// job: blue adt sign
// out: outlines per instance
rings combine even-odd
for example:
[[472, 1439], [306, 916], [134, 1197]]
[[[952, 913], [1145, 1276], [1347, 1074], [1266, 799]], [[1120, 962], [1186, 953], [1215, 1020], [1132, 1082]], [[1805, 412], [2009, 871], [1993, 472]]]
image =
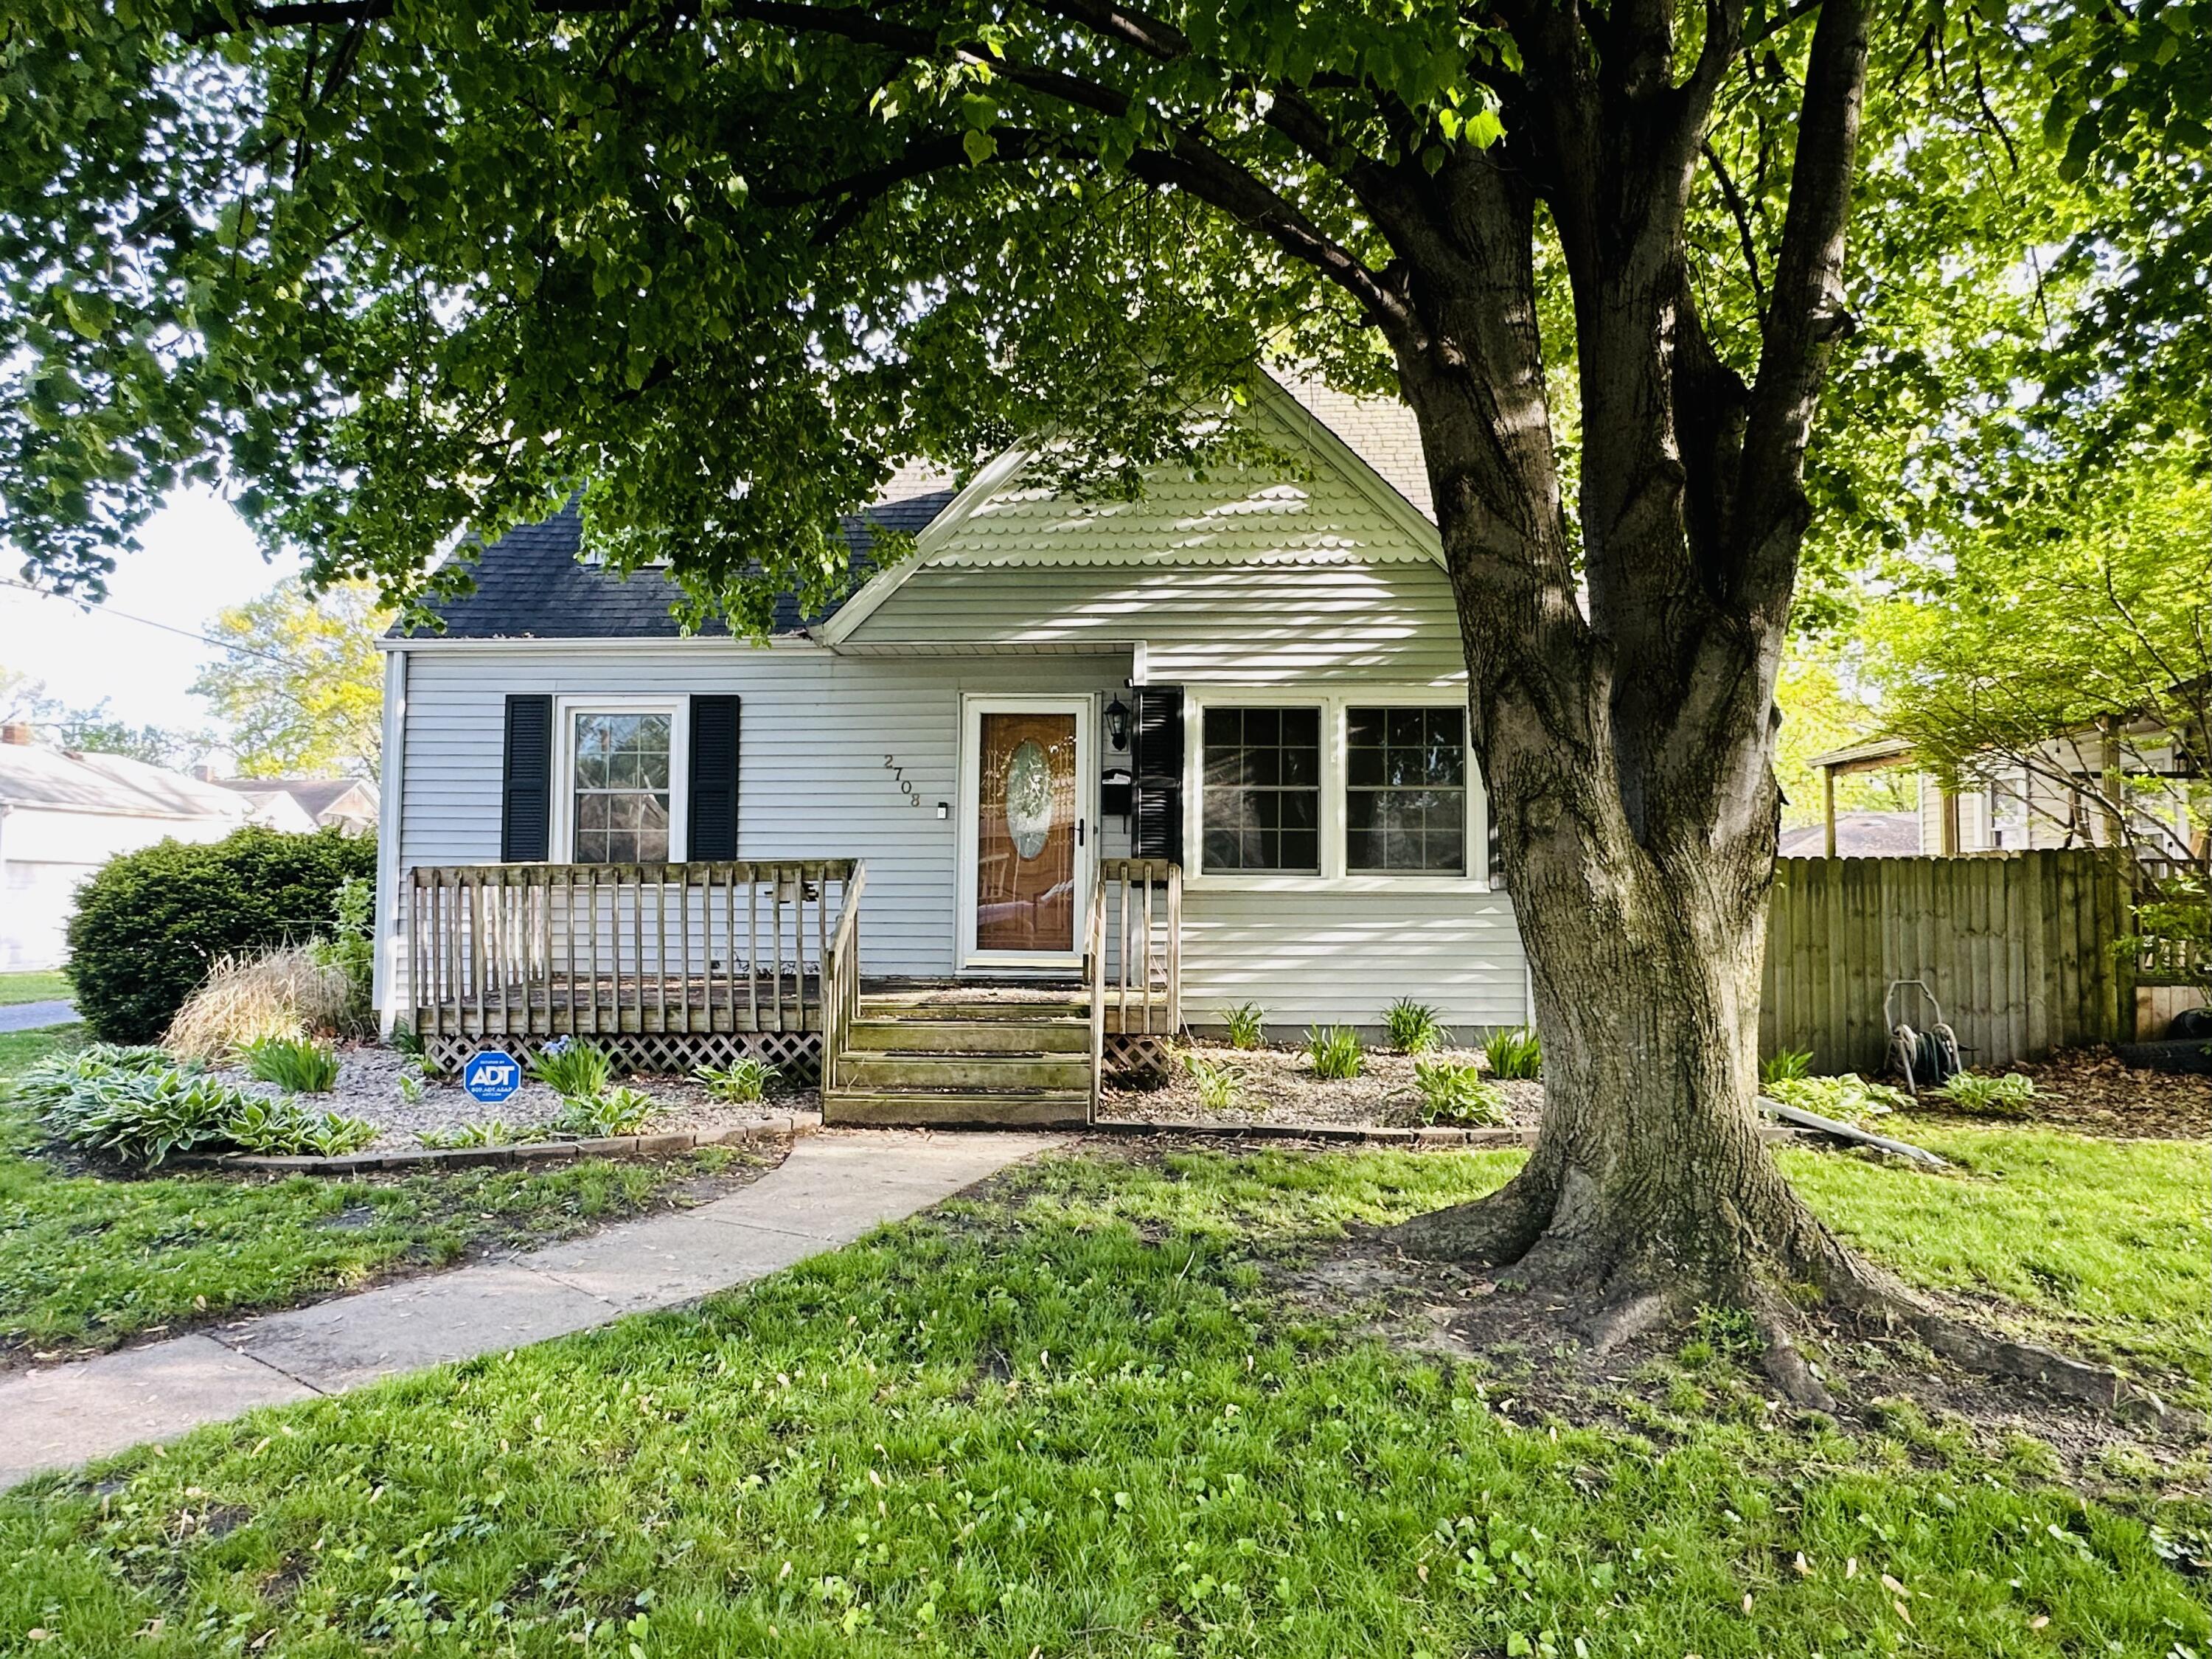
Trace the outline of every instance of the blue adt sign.
[[521, 1082], [521, 1068], [512, 1054], [500, 1048], [479, 1051], [465, 1063], [461, 1078], [464, 1090], [479, 1103], [493, 1105], [505, 1101], [515, 1093]]

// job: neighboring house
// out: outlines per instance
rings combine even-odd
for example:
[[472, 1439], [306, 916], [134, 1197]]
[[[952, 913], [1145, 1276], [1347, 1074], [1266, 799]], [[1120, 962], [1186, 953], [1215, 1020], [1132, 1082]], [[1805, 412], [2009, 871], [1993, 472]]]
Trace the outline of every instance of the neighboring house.
[[219, 840], [249, 819], [250, 807], [240, 797], [199, 780], [113, 754], [55, 750], [34, 745], [27, 725], [0, 726], [0, 972], [50, 969], [60, 965], [66, 955], [64, 933], [78, 885], [113, 856], [167, 839], [198, 842]]
[[[1468, 746], [1462, 646], [1410, 411], [1266, 381], [1250, 410], [1293, 467], [1153, 477], [1138, 501], [1083, 501], [1038, 484], [1024, 448], [997, 457], [963, 488], [909, 471], [849, 532], [861, 581], [843, 605], [811, 617], [785, 604], [765, 644], [679, 630], [659, 573], [619, 581], [580, 561], [573, 508], [475, 555], [476, 592], [441, 607], [445, 631], [388, 639], [379, 1003], [453, 1059], [483, 1039], [599, 1030], [645, 1059], [672, 1064], [751, 1048], [811, 1068], [826, 1048], [845, 1116], [1054, 1119], [1102, 1046], [1153, 1057], [1176, 1021], [1213, 1024], [1225, 1006], [1256, 1001], [1277, 1036], [1322, 1022], [1373, 1027], [1394, 997], [1418, 996], [1464, 1033], [1523, 1021], [1527, 978], [1510, 901], [1492, 882], [1485, 799]], [[973, 986], [988, 982], [1033, 1006], [1036, 1030], [985, 1036]], [[917, 535], [912, 558], [867, 574], [868, 521]], [[883, 1058], [922, 1049], [961, 1056], [937, 1070]]]
[[1824, 779], [1825, 823], [1810, 827], [1811, 851], [1850, 855], [1854, 848], [1842, 844], [1845, 821], [1856, 815], [1835, 812], [1833, 780], [1865, 771], [1908, 769], [1915, 774], [1918, 802], [1913, 844], [1879, 851], [1944, 855], [2112, 844], [2120, 838], [2095, 791], [2106, 770], [2130, 781], [2129, 827], [2138, 852], [2160, 860], [2203, 860], [2208, 825], [2201, 808], [2192, 805], [2191, 790], [2204, 783], [2185, 753], [2164, 730], [2138, 725], [2106, 731], [2087, 730], [2043, 744], [2031, 768], [1992, 758], [1968, 787], [1949, 792], [1918, 764], [1911, 744], [1898, 738], [1875, 739], [1812, 757]]
[[[1835, 818], [1836, 855], [1863, 857], [1911, 855], [1921, 852], [1921, 821], [1914, 812], [1862, 810], [1838, 813]], [[1777, 851], [1783, 857], [1817, 857], [1826, 853], [1825, 824], [1813, 824], [1783, 830]]]
[[368, 780], [340, 778], [246, 778], [212, 779], [221, 787], [240, 794], [252, 804], [254, 821], [284, 829], [337, 828], [343, 834], [357, 836], [374, 833], [380, 816], [380, 799], [377, 783]]

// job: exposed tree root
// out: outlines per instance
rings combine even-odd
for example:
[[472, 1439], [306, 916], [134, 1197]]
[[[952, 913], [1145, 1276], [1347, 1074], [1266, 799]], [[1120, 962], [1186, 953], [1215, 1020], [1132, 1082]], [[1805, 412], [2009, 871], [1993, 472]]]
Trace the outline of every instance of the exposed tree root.
[[[1951, 1363], [1988, 1376], [2035, 1384], [2106, 1412], [2138, 1402], [2162, 1413], [2163, 1404], [2112, 1369], [1997, 1334], [1944, 1310], [1845, 1245], [1790, 1194], [1784, 1212], [1766, 1228], [1749, 1228], [1729, 1207], [1735, 1250], [1721, 1262], [1669, 1261], [1646, 1239], [1626, 1240], [1603, 1223], [1595, 1183], [1571, 1169], [1556, 1175], [1531, 1163], [1515, 1180], [1483, 1200], [1413, 1218], [1392, 1231], [1392, 1243], [1409, 1255], [1510, 1269], [1510, 1277], [1530, 1285], [1579, 1289], [1599, 1301], [1583, 1333], [1593, 1355], [1607, 1354], [1670, 1323], [1686, 1322], [1701, 1305], [1732, 1306], [1750, 1316], [1760, 1338], [1762, 1369], [1784, 1398], [1802, 1409], [1834, 1412], [1837, 1402], [1799, 1345], [1816, 1316], [1825, 1315], [1846, 1329], [1910, 1334]], [[1778, 1289], [1787, 1284], [1818, 1291], [1819, 1302], [1802, 1310]]]

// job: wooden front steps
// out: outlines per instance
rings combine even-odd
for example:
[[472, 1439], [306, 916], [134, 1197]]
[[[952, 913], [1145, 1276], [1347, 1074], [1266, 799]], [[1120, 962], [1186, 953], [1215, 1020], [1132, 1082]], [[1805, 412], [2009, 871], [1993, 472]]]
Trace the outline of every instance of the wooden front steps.
[[863, 993], [835, 1060], [832, 1080], [823, 1090], [824, 1123], [852, 1125], [1082, 1127], [1091, 1115], [1091, 1035], [1088, 1000], [1056, 988], [950, 987]]

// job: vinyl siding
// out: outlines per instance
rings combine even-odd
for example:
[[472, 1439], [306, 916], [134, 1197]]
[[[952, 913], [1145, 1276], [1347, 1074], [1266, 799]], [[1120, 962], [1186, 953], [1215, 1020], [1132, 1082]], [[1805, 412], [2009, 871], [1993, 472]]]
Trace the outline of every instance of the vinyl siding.
[[951, 643], [1066, 649], [1091, 641], [1144, 641], [1150, 681], [1272, 685], [1367, 683], [1424, 686], [1463, 683], [1465, 672], [1453, 594], [1442, 568], [1425, 561], [1304, 564], [1016, 567], [935, 566], [918, 570], [851, 637], [855, 647]]
[[1312, 1022], [1376, 1027], [1389, 1002], [1403, 994], [1435, 1005], [1445, 1023], [1466, 1031], [1522, 1024], [1527, 1016], [1525, 969], [1512, 909], [1504, 894], [1471, 886], [1465, 894], [1187, 889], [1183, 951], [1185, 1020], [1195, 1025], [1218, 1025], [1222, 1008], [1249, 1001], [1261, 1004], [1273, 1036], [1293, 1038]]
[[[511, 692], [686, 696], [695, 692], [734, 692], [742, 698], [738, 855], [743, 859], [861, 857], [869, 866], [864, 933], [868, 972], [937, 975], [952, 970], [956, 823], [936, 817], [936, 802], [957, 803], [958, 700], [962, 691], [1109, 692], [1127, 677], [1128, 659], [841, 659], [822, 650], [706, 645], [592, 647], [550, 642], [541, 650], [427, 650], [410, 655], [399, 866], [497, 861], [503, 700]], [[913, 805], [898, 787], [884, 757], [890, 755], [915, 791]], [[1109, 834], [1106, 855], [1121, 851]]]
[[[540, 648], [434, 647], [410, 653], [407, 673], [398, 866], [497, 861], [503, 701], [512, 692], [684, 696], [700, 691], [735, 692], [743, 698], [738, 826], [740, 858], [859, 856], [869, 863], [862, 932], [868, 974], [950, 975], [956, 953], [956, 823], [935, 817], [936, 802], [957, 803], [958, 703], [961, 692], [1114, 693], [1129, 673], [1128, 656], [838, 658], [826, 651], [700, 643], [592, 646], [549, 641]], [[1312, 1020], [1371, 1024], [1392, 997], [1409, 994], [1438, 1004], [1448, 1019], [1469, 1027], [1518, 1023], [1523, 1015], [1523, 972], [1510, 906], [1502, 895], [1470, 883], [1462, 896], [1427, 884], [1404, 891], [1243, 890], [1193, 885], [1185, 899], [1185, 1006], [1189, 1019], [1205, 1024], [1218, 1006], [1250, 1000], [1266, 1005], [1271, 1022], [1292, 1032]], [[1102, 855], [1126, 854], [1125, 828], [1117, 817], [1103, 825]], [[883, 761], [893, 755], [921, 804], [909, 807]]]

